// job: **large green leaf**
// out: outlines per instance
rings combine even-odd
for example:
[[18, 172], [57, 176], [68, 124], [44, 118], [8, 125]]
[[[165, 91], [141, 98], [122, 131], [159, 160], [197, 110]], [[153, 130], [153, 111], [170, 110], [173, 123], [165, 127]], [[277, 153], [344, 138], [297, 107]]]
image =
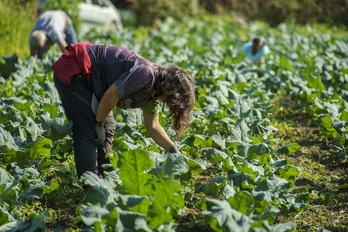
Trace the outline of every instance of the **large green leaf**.
[[83, 208], [82, 206], [81, 218], [85, 224], [90, 226], [102, 222], [103, 218], [104, 218], [110, 213], [107, 209], [97, 206], [84, 206]]
[[269, 225], [268, 221], [264, 221], [264, 223], [263, 224], [267, 231], [272, 232], [290, 232], [295, 231], [296, 226], [294, 222], [288, 222], [280, 224], [275, 225], [273, 226]]
[[42, 136], [40, 136], [38, 140], [34, 142], [33, 141], [31, 145], [29, 148], [30, 156], [32, 160], [34, 160], [40, 157], [50, 158], [50, 150], [52, 146], [52, 140], [46, 138]]
[[274, 152], [277, 155], [287, 154], [286, 155], [292, 154], [296, 152], [300, 149], [300, 146], [296, 143], [291, 143], [293, 144], [289, 144], [282, 147], [278, 149]]
[[218, 194], [223, 190], [227, 183], [227, 181], [225, 177], [221, 176], [216, 176], [205, 186], [204, 187], [204, 193], [209, 196], [219, 195]]
[[140, 213], [145, 215], [148, 213], [149, 207], [151, 204], [151, 203], [148, 197], [143, 196], [131, 195], [120, 195], [120, 200], [122, 200], [118, 202], [120, 203], [122, 209]]
[[179, 175], [187, 173], [189, 170], [189, 165], [188, 163], [189, 159], [185, 156], [181, 154], [175, 154], [173, 153], [168, 155], [166, 160], [163, 165], [163, 170], [166, 175]]
[[117, 185], [113, 182], [116, 181], [110, 178], [112, 177], [102, 178], [101, 178], [94, 173], [90, 172], [86, 172], [81, 176], [81, 181], [86, 185], [87, 193], [87, 201], [93, 204], [107, 205], [110, 204], [114, 203], [114, 202], [117, 197], [116, 191], [114, 189]]
[[226, 149], [225, 139], [222, 138], [220, 134], [221, 133], [217, 133], [216, 135], [215, 133], [212, 137], [212, 140], [218, 145], [219, 145], [222, 150]]
[[333, 126], [333, 122], [334, 122], [330, 115], [322, 115], [321, 118], [320, 117], [323, 126], [329, 133], [330, 131], [331, 136], [334, 138], [336, 138], [338, 136], [338, 132], [336, 130]]
[[[11, 134], [11, 133], [6, 130], [1, 126], [0, 127], [0, 151], [1, 151], [6, 154], [7, 153], [11, 153], [15, 152], [18, 148], [18, 147], [15, 143], [14, 139]], [[1, 159], [1, 155], [0, 153], [0, 157]]]
[[277, 176], [286, 180], [293, 185], [295, 182], [300, 173], [300, 172], [299, 168], [292, 165], [286, 165], [286, 166], [278, 168], [275, 173], [276, 173]]
[[38, 214], [30, 214], [28, 219], [25, 221], [21, 221], [17, 223], [18, 229], [18, 231], [21, 231], [34, 232], [43, 230], [45, 228], [45, 224], [44, 219], [48, 216], [47, 214], [49, 213], [45, 212], [44, 213]]
[[138, 213], [134, 212], [119, 210], [118, 218], [117, 222], [115, 226], [115, 231], [139, 231], [150, 232], [152, 231], [149, 227], [146, 221], [144, 216]]
[[10, 222], [3, 224], [0, 225], [0, 231], [5, 232], [10, 232], [17, 231], [18, 229], [18, 222], [14, 221], [15, 222]]
[[274, 192], [282, 192], [287, 190], [288, 188], [289, 190], [290, 185], [289, 181], [286, 180], [286, 179], [275, 177], [277, 176], [272, 176], [271, 178], [267, 179], [267, 183], [268, 189]]
[[146, 173], [153, 165], [148, 152], [139, 150], [130, 150], [132, 151], [127, 151], [123, 153], [119, 160], [119, 165], [118, 163], [119, 170], [119, 174], [122, 181], [122, 192], [133, 195], [141, 195], [143, 196], [151, 193], [152, 190], [148, 183], [152, 178], [152, 176]]
[[233, 183], [234, 185], [239, 187], [246, 186], [250, 185], [254, 183], [254, 177], [250, 175], [242, 173], [233, 173], [235, 174], [230, 174], [228, 177], [229, 180], [233, 181]]
[[181, 184], [172, 177], [168, 178], [162, 178], [154, 179], [152, 184], [153, 188], [152, 193], [153, 198], [153, 202], [149, 212], [148, 217], [150, 227], [154, 229], [158, 227], [162, 224], [171, 224], [173, 221], [173, 215], [177, 215], [180, 209], [184, 208], [184, 196], [182, 192], [182, 188]]
[[231, 207], [240, 212], [248, 216], [253, 212], [254, 204], [254, 198], [249, 192], [245, 191], [239, 191], [232, 197], [231, 197], [226, 200], [230, 203]]
[[41, 125], [37, 124], [33, 119], [29, 117], [30, 118], [26, 118], [25, 123], [25, 129], [29, 136], [27, 139], [30, 141], [36, 141], [44, 132], [44, 131], [41, 127]]
[[40, 198], [44, 195], [51, 192], [55, 191], [59, 186], [57, 180], [53, 179], [52, 180], [44, 182], [40, 180], [37, 184], [33, 184], [27, 189], [26, 189], [20, 197], [19, 200], [22, 201], [29, 198], [30, 197], [34, 196], [38, 198]]
[[15, 205], [18, 201], [18, 193], [20, 188], [17, 181], [15, 181], [14, 177], [13, 177], [5, 170], [1, 168], [0, 169], [0, 201], [3, 202], [4, 202], [10, 205]]
[[[1, 205], [0, 206], [0, 225], [2, 225], [4, 225], [10, 222], [15, 222], [15, 218], [8, 212], [6, 208]], [[4, 230], [0, 230], [0, 231], [6, 231]], [[2, 227], [0, 226], [0, 228], [1, 229]]]
[[259, 144], [256, 144], [251, 146], [249, 150], [248, 159], [248, 161], [253, 161], [260, 165], [268, 164], [270, 160], [270, 153], [271, 149], [270, 148], [267, 144], [263, 143]]
[[210, 224], [211, 228], [215, 231], [234, 231], [247, 232], [249, 231], [252, 220], [248, 217], [239, 212], [231, 207], [229, 203], [226, 200], [206, 199], [206, 204], [207, 210], [203, 213], [210, 216], [211, 218]]
[[242, 120], [235, 125], [234, 126], [231, 131], [226, 142], [233, 142], [248, 143], [252, 141], [249, 138], [249, 133], [250, 129], [246, 123], [245, 120]]
[[212, 142], [212, 140], [203, 135], [197, 134], [193, 134], [184, 139], [186, 140], [184, 141], [187, 145], [194, 146], [194, 145], [202, 147], [211, 146]]
[[224, 161], [229, 156], [226, 153], [215, 148], [207, 147], [209, 148], [204, 148], [203, 147], [202, 152], [211, 162], [215, 163], [219, 163]]

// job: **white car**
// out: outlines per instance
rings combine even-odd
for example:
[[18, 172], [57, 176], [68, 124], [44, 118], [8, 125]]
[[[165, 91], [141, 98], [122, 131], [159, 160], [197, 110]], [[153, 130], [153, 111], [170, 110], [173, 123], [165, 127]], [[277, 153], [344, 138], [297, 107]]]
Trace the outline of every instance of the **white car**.
[[[110, 0], [84, 0], [79, 3], [79, 19], [83, 22], [80, 29], [80, 33], [83, 34], [87, 33], [89, 30], [94, 29], [98, 31], [122, 30], [123, 26], [122, 25], [121, 17], [118, 10]], [[40, 13], [44, 7], [44, 5], [47, 0], [40, 0], [38, 4], [38, 13]]]
[[99, 31], [122, 30], [122, 23], [120, 15], [117, 9], [111, 1], [107, 0], [84, 0], [84, 2], [79, 3], [79, 18], [83, 21], [81, 32], [83, 34], [87, 32], [91, 29], [95, 29]]

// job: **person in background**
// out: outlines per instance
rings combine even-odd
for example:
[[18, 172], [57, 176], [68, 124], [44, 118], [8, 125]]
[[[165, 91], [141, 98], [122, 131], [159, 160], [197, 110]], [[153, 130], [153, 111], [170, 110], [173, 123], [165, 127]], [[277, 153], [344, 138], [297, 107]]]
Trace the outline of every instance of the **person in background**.
[[112, 151], [112, 140], [115, 128], [115, 124], [112, 111], [115, 106], [125, 109], [132, 108], [142, 108], [145, 128], [153, 140], [164, 149], [172, 153], [180, 153], [177, 147], [159, 123], [158, 116], [162, 101], [169, 109], [169, 116], [173, 121], [173, 125], [177, 138], [188, 128], [191, 121], [195, 98], [194, 93], [194, 79], [186, 72], [177, 66], [163, 67], [144, 58], [130, 49], [111, 45], [94, 45], [88, 42], [81, 42], [68, 46], [67, 51], [51, 66], [54, 73], [54, 81], [67, 117], [73, 124], [72, 128], [74, 144], [74, 156], [78, 178], [85, 172], [90, 171], [102, 175], [102, 164], [110, 163], [105, 155]]
[[246, 43], [241, 46], [240, 50], [244, 52], [245, 58], [246, 58], [255, 64], [259, 64], [258, 65], [262, 64], [262, 58], [270, 52], [270, 50], [266, 43], [266, 41], [264, 38], [260, 37], [256, 37], [251, 41]]
[[71, 20], [69, 16], [63, 11], [59, 10], [53, 10], [51, 11], [47, 11], [40, 15], [37, 20], [31, 32], [29, 40], [30, 42], [30, 55], [34, 58], [34, 62], [38, 59], [42, 59], [44, 55], [52, 45], [57, 44], [62, 52], [65, 52], [65, 47], [72, 43], [77, 43], [76, 33]]

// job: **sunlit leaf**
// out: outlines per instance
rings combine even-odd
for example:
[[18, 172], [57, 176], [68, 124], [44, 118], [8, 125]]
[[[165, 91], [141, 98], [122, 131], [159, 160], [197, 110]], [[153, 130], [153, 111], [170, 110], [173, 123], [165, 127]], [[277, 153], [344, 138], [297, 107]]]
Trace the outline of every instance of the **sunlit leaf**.
[[254, 205], [254, 198], [249, 192], [243, 191], [239, 191], [241, 192], [236, 192], [236, 194], [232, 197], [231, 197], [226, 200], [230, 203], [231, 207], [240, 212], [246, 215], [250, 215], [253, 211]]
[[118, 163], [119, 170], [119, 174], [122, 181], [122, 188], [124, 193], [132, 194], [137, 195], [145, 195], [151, 192], [151, 187], [147, 183], [152, 177], [144, 172], [150, 169], [153, 164], [150, 158], [148, 153], [145, 151], [135, 150], [131, 150], [133, 151], [128, 151], [123, 153], [119, 160], [119, 165]]
[[238, 231], [245, 232], [249, 231], [252, 220], [248, 217], [239, 212], [231, 207], [227, 201], [223, 200], [222, 201], [214, 199], [206, 199], [207, 210], [203, 213], [210, 215], [212, 218], [210, 224], [212, 229], [217, 229], [225, 231]]

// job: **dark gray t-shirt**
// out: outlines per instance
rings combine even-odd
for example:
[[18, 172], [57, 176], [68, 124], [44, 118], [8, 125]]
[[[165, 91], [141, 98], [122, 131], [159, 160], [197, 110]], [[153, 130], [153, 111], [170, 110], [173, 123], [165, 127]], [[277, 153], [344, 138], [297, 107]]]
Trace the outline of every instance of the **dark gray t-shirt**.
[[[109, 45], [94, 45], [86, 47], [91, 61], [92, 67], [92, 72], [91, 79], [93, 83], [93, 91], [99, 101], [107, 89], [113, 84], [115, 84], [120, 94], [120, 99], [117, 104], [118, 107], [125, 108], [142, 108], [153, 101], [151, 97], [151, 92], [153, 88], [155, 77], [158, 71], [158, 67], [156, 64], [149, 61], [133, 51], [126, 48]], [[154, 106], [158, 104], [150, 104]]]

